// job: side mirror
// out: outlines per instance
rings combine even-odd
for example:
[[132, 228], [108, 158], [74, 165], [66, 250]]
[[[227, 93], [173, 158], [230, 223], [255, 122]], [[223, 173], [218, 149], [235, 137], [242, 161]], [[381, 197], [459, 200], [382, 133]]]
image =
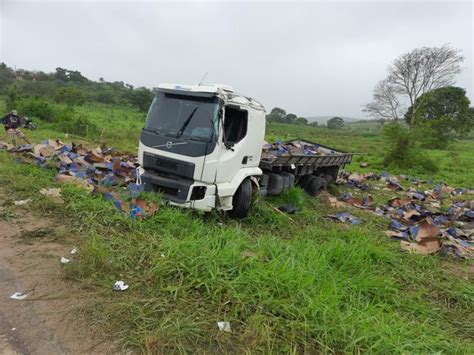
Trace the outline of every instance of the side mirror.
[[230, 143], [226, 142], [225, 145], [226, 149], [233, 151], [235, 151], [234, 148], [234, 143]]

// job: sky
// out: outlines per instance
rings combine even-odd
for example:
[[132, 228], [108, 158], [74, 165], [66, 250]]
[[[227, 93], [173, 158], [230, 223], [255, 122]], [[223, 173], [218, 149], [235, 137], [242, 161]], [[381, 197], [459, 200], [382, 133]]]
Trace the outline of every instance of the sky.
[[207, 71], [206, 83], [220, 83], [230, 85], [237, 91], [263, 103], [268, 111], [275, 105], [300, 116], [341, 116], [363, 118], [362, 106], [371, 101], [373, 86], [386, 76], [386, 68], [398, 56], [415, 48], [425, 46], [440, 46], [447, 43], [461, 50], [465, 58], [463, 71], [457, 78], [457, 85], [466, 89], [470, 100], [474, 103], [474, 56], [473, 33], [474, 2], [433, 1], [427, 2], [348, 1], [276, 2], [225, 2], [91, 1], [24, 1], [0, 0], [0, 61], [12, 67], [50, 72], [59, 67], [76, 70], [93, 80], [123, 81], [136, 86], [156, 87], [160, 83], [197, 84]]

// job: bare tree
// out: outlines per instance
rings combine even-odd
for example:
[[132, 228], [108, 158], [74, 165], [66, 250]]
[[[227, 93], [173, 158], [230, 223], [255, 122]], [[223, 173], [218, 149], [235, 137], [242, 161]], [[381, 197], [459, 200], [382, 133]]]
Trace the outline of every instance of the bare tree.
[[391, 119], [398, 120], [402, 117], [403, 113], [402, 114], [403, 106], [399, 99], [400, 92], [397, 91], [394, 86], [391, 85], [387, 79], [386, 79], [379, 82], [375, 87], [373, 91], [373, 102], [366, 105], [363, 111], [367, 113], [371, 116], [375, 118]]
[[407, 100], [412, 107], [418, 97], [431, 90], [446, 86], [452, 85], [456, 74], [460, 73], [462, 69], [461, 67], [464, 57], [460, 54], [460, 50], [452, 48], [448, 44], [441, 47], [424, 47], [412, 50], [396, 59], [388, 69], [388, 77], [377, 85], [374, 90], [374, 101], [366, 106], [364, 111], [374, 116], [386, 118], [399, 119], [401, 116], [401, 109], [406, 110], [400, 103]]

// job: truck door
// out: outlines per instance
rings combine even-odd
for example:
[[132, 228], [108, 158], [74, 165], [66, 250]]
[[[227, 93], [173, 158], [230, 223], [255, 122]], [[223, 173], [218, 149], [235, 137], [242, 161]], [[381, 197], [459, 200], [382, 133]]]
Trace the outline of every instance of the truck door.
[[224, 117], [222, 131], [223, 148], [220, 152], [219, 162], [217, 167], [216, 180], [217, 183], [229, 182], [237, 173], [242, 167], [246, 167], [249, 162], [248, 159], [253, 159], [252, 155], [253, 145], [246, 141], [247, 135], [249, 116], [249, 111], [237, 105], [226, 105], [224, 111]]

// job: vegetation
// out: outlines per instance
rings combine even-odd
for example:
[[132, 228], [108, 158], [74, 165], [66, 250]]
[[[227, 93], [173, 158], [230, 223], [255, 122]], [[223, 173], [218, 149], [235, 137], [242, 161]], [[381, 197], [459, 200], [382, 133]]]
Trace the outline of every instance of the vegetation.
[[7, 105], [7, 109], [12, 109], [16, 100], [25, 97], [32, 96], [47, 99], [53, 99], [57, 102], [66, 104], [71, 106], [80, 105], [86, 102], [95, 103], [102, 103], [117, 104], [129, 106], [143, 112], [146, 112], [154, 96], [153, 91], [143, 87], [135, 88], [131, 85], [119, 81], [113, 82], [108, 82], [101, 78], [97, 81], [93, 81], [85, 77], [78, 71], [70, 70], [58, 67], [54, 73], [46, 73], [41, 71], [15, 70], [9, 67], [4, 63], [0, 63], [0, 93], [6, 93], [8, 98]]
[[474, 108], [469, 107], [470, 101], [466, 96], [466, 92], [463, 88], [449, 86], [433, 90], [420, 96], [416, 101], [414, 105], [409, 108], [405, 115], [405, 119], [408, 124], [415, 127], [421, 137], [422, 143], [425, 147], [446, 148], [456, 137], [468, 135], [474, 125]]
[[268, 122], [278, 122], [292, 124], [304, 125], [308, 124], [308, 120], [302, 117], [298, 117], [294, 114], [291, 113], [287, 114], [285, 110], [281, 109], [282, 108], [274, 107], [266, 117]]
[[344, 121], [342, 118], [338, 117], [333, 117], [327, 121], [327, 128], [332, 129], [342, 129], [344, 126]]

